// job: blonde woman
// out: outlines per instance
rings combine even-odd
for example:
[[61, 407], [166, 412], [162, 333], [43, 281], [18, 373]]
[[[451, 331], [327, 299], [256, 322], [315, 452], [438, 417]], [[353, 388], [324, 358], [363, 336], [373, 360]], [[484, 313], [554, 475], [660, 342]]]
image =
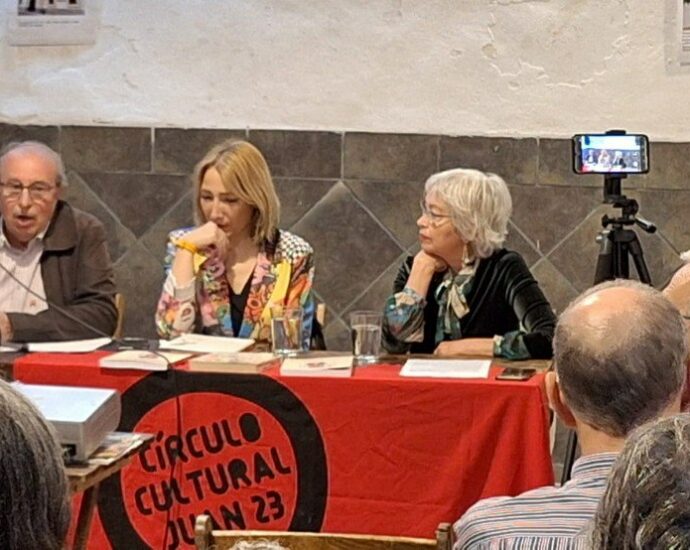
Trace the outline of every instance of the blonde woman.
[[270, 307], [274, 305], [304, 308], [302, 346], [308, 347], [314, 312], [311, 290], [314, 271], [312, 247], [300, 237], [278, 228], [280, 206], [266, 161], [257, 148], [247, 142], [230, 140], [213, 147], [198, 164], [194, 172], [195, 209], [196, 227], [173, 231], [170, 235], [166, 260], [167, 277], [156, 313], [157, 330], [161, 337], [168, 338], [190, 332], [253, 338], [258, 341], [270, 341]]
[[551, 342], [556, 320], [551, 307], [519, 253], [503, 248], [512, 207], [510, 193], [503, 179], [496, 175], [468, 169], [453, 169], [433, 175], [427, 180], [418, 225], [421, 251], [403, 263], [394, 284], [394, 292], [385, 305], [383, 329], [383, 345], [391, 352], [436, 353], [440, 355], [462, 355], [502, 356], [510, 359], [547, 358], [552, 356]]

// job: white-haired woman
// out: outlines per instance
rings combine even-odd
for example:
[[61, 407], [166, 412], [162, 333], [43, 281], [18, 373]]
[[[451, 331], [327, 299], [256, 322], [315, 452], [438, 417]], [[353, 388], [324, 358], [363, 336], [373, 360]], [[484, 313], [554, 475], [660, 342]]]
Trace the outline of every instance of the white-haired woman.
[[391, 352], [436, 353], [440, 355], [458, 355], [465, 354], [506, 357], [510, 359], [549, 358], [552, 354], [551, 342], [556, 320], [551, 307], [520, 255], [503, 248], [512, 207], [511, 197], [505, 182], [497, 175], [469, 169], [453, 169], [433, 175], [426, 181], [421, 216], [417, 221], [421, 251], [403, 263], [394, 284], [394, 293], [387, 301], [384, 314], [383, 337], [384, 347]]

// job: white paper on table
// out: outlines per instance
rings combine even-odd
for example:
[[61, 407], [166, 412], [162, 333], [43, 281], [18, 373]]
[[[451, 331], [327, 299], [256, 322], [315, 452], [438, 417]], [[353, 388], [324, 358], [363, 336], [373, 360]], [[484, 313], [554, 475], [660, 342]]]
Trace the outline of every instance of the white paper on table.
[[244, 338], [238, 338], [223, 336], [215, 336], [196, 334], [185, 334], [168, 341], [161, 340], [159, 344], [159, 349], [184, 351], [192, 353], [237, 353], [249, 347], [254, 343], [254, 339]]
[[89, 339], [54, 342], [33, 342], [27, 344], [27, 350], [31, 352], [62, 353], [81, 353], [94, 351], [99, 348], [110, 343], [112, 339], [107, 337]]
[[20, 350], [20, 346], [15, 347], [9, 346], [0, 346], [0, 353], [12, 352], [16, 352]]
[[408, 359], [400, 371], [400, 376], [415, 377], [448, 378], [480, 378], [487, 379], [491, 363], [491, 360], [474, 360], [460, 359], [456, 360], [436, 359]]

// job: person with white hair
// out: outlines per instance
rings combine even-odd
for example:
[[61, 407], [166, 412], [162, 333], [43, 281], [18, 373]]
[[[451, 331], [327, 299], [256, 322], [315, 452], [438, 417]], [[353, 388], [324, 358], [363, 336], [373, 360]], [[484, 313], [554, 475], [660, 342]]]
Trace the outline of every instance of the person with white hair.
[[7, 550], [57, 550], [63, 549], [70, 519], [70, 504], [68, 482], [61, 451], [53, 428], [30, 401], [7, 383], [0, 380], [0, 500], [2, 507], [0, 518], [0, 548]]
[[426, 182], [420, 217], [417, 221], [421, 250], [413, 257], [408, 257], [401, 267], [394, 284], [394, 294], [386, 301], [383, 326], [383, 345], [391, 353], [435, 353], [441, 355], [463, 355], [501, 356], [509, 359], [548, 358], [552, 355], [551, 342], [556, 321], [553, 310], [520, 254], [503, 248], [513, 204], [506, 183], [497, 175], [470, 169], [454, 169], [432, 175]]

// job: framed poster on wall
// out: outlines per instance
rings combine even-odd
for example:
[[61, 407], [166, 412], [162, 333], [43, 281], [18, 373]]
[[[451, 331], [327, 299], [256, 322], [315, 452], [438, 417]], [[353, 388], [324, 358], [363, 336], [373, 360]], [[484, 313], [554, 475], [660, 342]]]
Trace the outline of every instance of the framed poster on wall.
[[70, 45], [94, 44], [100, 24], [100, 15], [101, 7], [100, 0], [2, 0], [7, 23], [7, 38], [10, 45], [21, 46]]

